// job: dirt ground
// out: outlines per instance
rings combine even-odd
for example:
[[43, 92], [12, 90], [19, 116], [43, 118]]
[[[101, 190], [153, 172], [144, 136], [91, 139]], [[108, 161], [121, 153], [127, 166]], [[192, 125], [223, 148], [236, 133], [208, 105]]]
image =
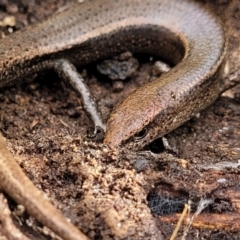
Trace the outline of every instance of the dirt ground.
[[[7, 145], [24, 171], [37, 187], [41, 189], [57, 208], [89, 237], [93, 239], [169, 239], [183, 210], [184, 204], [188, 203], [191, 211], [180, 228], [177, 239], [240, 239], [240, 187], [239, 183], [240, 163], [240, 126], [239, 122], [240, 110], [240, 85], [223, 94], [214, 104], [182, 126], [166, 136], [170, 147], [164, 147], [161, 140], [155, 142], [148, 152], [130, 152], [125, 150], [113, 151], [103, 144], [91, 142], [86, 136], [87, 130], [92, 126], [82, 109], [80, 98], [68, 85], [62, 82], [54, 72], [51, 71], [37, 75], [34, 81], [3, 89], [0, 93], [0, 109], [1, 114], [0, 129], [7, 141]], [[148, 81], [152, 63], [148, 61], [149, 56], [140, 56], [140, 68], [134, 77], [124, 82], [124, 90], [116, 92], [111, 81], [97, 72], [95, 63], [80, 69], [106, 120], [113, 107], [135, 88]], [[0, 0], [0, 20], [8, 16], [14, 16], [17, 22], [13, 27], [3, 26], [0, 31], [2, 37], [10, 32], [25, 29], [27, 25], [39, 22], [65, 6], [71, 4], [71, 1], [57, 0], [35, 1]], [[215, 12], [224, 21], [229, 37], [228, 57], [230, 69], [229, 78], [239, 78], [240, 57], [240, 32], [239, 28], [240, 14], [240, 0], [203, 0], [204, 4]], [[26, 213], [19, 215], [17, 205], [6, 195], [16, 226], [31, 239], [51, 239], [55, 236]], [[209, 201], [203, 212], [196, 216], [190, 226], [186, 229], [187, 220], [202, 206], [200, 200]]]

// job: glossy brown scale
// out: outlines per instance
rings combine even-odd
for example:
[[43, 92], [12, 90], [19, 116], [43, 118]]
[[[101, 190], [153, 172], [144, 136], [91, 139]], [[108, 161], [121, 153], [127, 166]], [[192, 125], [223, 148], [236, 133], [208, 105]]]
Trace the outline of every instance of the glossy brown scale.
[[[140, 52], [148, 53], [160, 56], [176, 65], [173, 69], [158, 79], [141, 87], [130, 95], [114, 109], [108, 120], [104, 142], [112, 147], [125, 146], [134, 150], [140, 149], [158, 137], [163, 135], [177, 127], [189, 119], [193, 115], [205, 108], [217, 98], [223, 89], [219, 78], [226, 50], [227, 43], [224, 30], [218, 19], [211, 13], [203, 9], [200, 5], [189, 0], [88, 0], [81, 4], [77, 4], [56, 15], [44, 22], [30, 27], [23, 31], [12, 34], [8, 37], [0, 40], [0, 87], [16, 83], [28, 75], [51, 68], [60, 69], [66, 59], [68, 69], [73, 70], [72, 63], [86, 64], [93, 61], [110, 57], [125, 51]], [[88, 239], [83, 233], [70, 223], [44, 198], [40, 192], [25, 175], [5, 146], [4, 141], [0, 135], [0, 185], [2, 190], [6, 192], [18, 203], [24, 205], [28, 212], [62, 238], [67, 240]], [[63, 76], [67, 74], [60, 72]]]

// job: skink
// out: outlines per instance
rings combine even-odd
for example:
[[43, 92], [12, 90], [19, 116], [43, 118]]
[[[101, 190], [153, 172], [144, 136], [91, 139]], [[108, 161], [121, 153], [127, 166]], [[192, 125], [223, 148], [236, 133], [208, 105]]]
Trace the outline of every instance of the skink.
[[[112, 147], [123, 146], [136, 150], [141, 148], [156, 138], [165, 134], [182, 124], [192, 116], [206, 107], [216, 99], [222, 91], [221, 81], [220, 77], [227, 45], [227, 41], [223, 27], [217, 18], [198, 4], [187, 0], [88, 0], [82, 4], [78, 4], [56, 15], [44, 22], [15, 33], [4, 39], [0, 39], [0, 86], [3, 87], [9, 84], [16, 84], [18, 80], [28, 75], [51, 68], [56, 68], [56, 60], [65, 59], [74, 64], [83, 65], [96, 60], [107, 58], [126, 51], [147, 53], [157, 55], [175, 65], [173, 69], [158, 79], [139, 88], [114, 109], [108, 120], [104, 142]], [[84, 235], [62, 217], [42, 196], [14, 161], [12, 156], [1, 142], [0, 163], [0, 187], [20, 204], [24, 205], [29, 213], [64, 239], [87, 239]]]

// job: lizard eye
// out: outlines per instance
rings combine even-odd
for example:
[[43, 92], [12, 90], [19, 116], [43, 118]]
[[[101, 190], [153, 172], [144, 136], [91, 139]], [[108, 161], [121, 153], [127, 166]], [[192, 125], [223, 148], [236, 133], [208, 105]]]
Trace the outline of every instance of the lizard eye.
[[146, 128], [143, 128], [143, 129], [134, 135], [134, 139], [136, 140], [140, 140], [146, 136], [147, 134], [148, 133]]

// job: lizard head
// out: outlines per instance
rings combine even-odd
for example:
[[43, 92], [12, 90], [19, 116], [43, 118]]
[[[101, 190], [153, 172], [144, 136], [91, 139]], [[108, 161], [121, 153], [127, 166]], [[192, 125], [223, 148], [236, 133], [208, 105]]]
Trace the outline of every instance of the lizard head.
[[[160, 95], [161, 101], [158, 100], [159, 96], [158, 91], [154, 90], [153, 81], [135, 90], [136, 91], [131, 94], [113, 110], [107, 122], [105, 138], [104, 139], [104, 143], [114, 148], [119, 146], [122, 147], [126, 147], [132, 150], [139, 150], [160, 136], [162, 136], [166, 133], [164, 127], [155, 122], [161, 114], [163, 116], [165, 111], [164, 102], [165, 97]], [[163, 123], [165, 122], [161, 121]]]

